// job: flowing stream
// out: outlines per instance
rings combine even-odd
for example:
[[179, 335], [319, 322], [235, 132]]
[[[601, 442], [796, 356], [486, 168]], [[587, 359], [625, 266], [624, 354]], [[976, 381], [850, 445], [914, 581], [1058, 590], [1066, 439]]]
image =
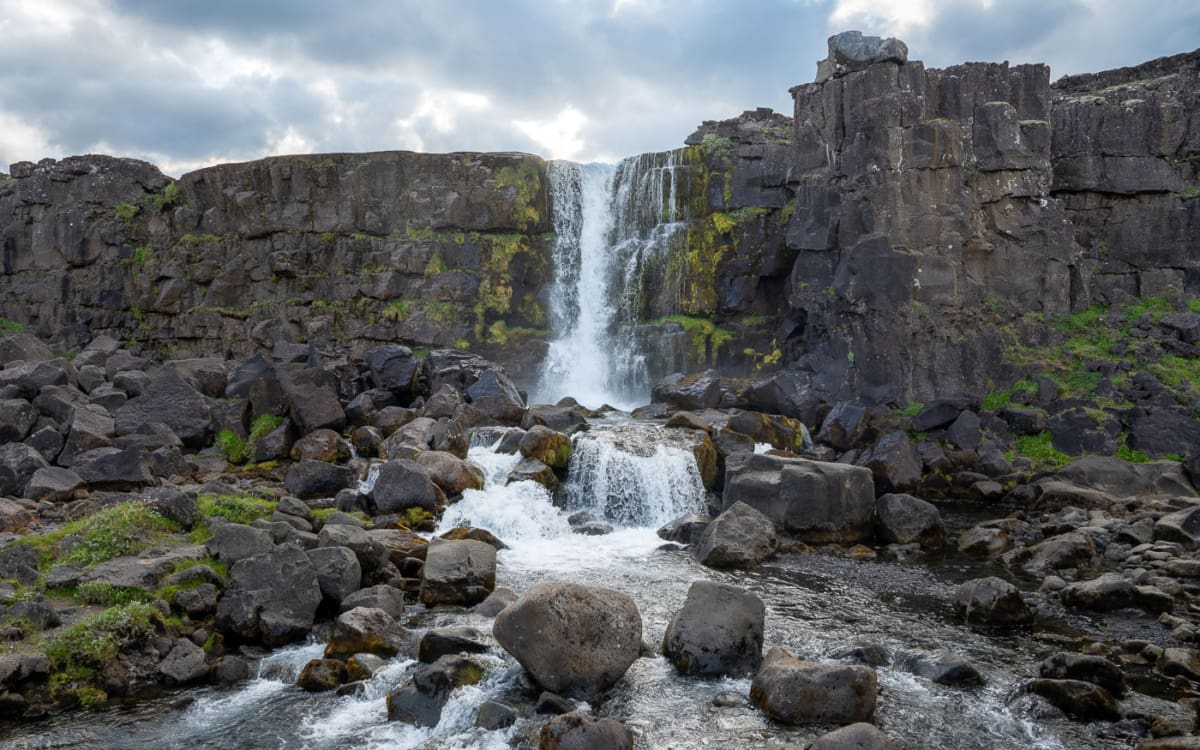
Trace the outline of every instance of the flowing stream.
[[[632, 596], [643, 615], [645, 642], [659, 645], [672, 613], [681, 606], [691, 581], [706, 578], [735, 583], [755, 592], [767, 605], [766, 642], [810, 659], [826, 659], [837, 648], [869, 643], [908, 653], [935, 653], [948, 647], [983, 670], [988, 684], [973, 690], [941, 686], [896, 669], [882, 668], [876, 724], [910, 748], [1117, 748], [1129, 745], [1099, 738], [1085, 725], [1032, 722], [1005, 703], [1010, 692], [1053, 644], [1030, 634], [995, 638], [956, 624], [944, 604], [960, 571], [894, 563], [858, 561], [818, 555], [787, 555], [755, 572], [719, 572], [699, 566], [686, 551], [663, 550], [654, 528], [679, 514], [704, 508], [705, 497], [693, 459], [686, 451], [671, 446], [660, 425], [609, 419], [578, 436], [561, 509], [541, 486], [531, 482], [504, 483], [518, 456], [495, 453], [494, 446], [473, 446], [469, 457], [485, 469], [485, 489], [469, 492], [445, 514], [443, 529], [465, 523], [491, 529], [510, 546], [498, 554], [498, 584], [522, 592], [541, 580], [570, 580], [615, 588]], [[489, 733], [472, 725], [479, 704], [490, 697], [502, 697], [514, 689], [519, 669], [499, 647], [479, 657], [488, 670], [484, 682], [455, 692], [437, 728], [423, 729], [387, 721], [384, 697], [418, 667], [406, 656], [394, 659], [355, 696], [307, 693], [293, 685], [301, 666], [322, 652], [322, 643], [308, 643], [281, 649], [259, 663], [257, 677], [233, 689], [197, 688], [91, 714], [68, 714], [39, 725], [21, 726], [6, 748], [178, 748], [228, 750], [247, 748], [503, 748], [534, 735], [545, 717], [528, 717], [509, 729]], [[804, 742], [819, 732], [778, 726], [745, 702], [750, 680], [683, 678], [660, 656], [638, 659], [596, 713], [621, 719], [638, 733], [638, 748], [752, 748], [785, 741]], [[443, 610], [428, 611], [413, 607], [410, 628], [465, 624], [489, 634], [491, 621], [474, 614]], [[572, 534], [566, 517], [582, 509], [615, 525], [614, 533], [597, 537]], [[732, 705], [714, 705], [718, 695], [737, 696]]]

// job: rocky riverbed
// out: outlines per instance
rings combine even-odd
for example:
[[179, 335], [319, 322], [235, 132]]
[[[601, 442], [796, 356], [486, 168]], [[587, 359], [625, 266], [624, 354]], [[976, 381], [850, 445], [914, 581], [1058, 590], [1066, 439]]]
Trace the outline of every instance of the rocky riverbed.
[[[710, 372], [667, 378], [632, 415], [564, 402], [530, 406], [502, 368], [467, 352], [383, 346], [354, 357], [330, 345], [282, 345], [246, 360], [159, 360], [100, 336], [78, 351], [56, 352], [29, 334], [0, 340], [0, 563], [7, 651], [0, 659], [4, 730], [15, 747], [294, 746], [703, 747], [709, 739], [727, 747], [1192, 747], [1200, 660], [1195, 649], [1200, 503], [1184, 463], [1089, 456], [1047, 471], [1043, 456], [1023, 456], [1012, 432], [1042, 412], [1032, 403], [988, 411], [975, 398], [954, 396], [905, 410], [811, 400], [784, 375], [739, 385]], [[763, 411], [767, 393], [784, 408]]]

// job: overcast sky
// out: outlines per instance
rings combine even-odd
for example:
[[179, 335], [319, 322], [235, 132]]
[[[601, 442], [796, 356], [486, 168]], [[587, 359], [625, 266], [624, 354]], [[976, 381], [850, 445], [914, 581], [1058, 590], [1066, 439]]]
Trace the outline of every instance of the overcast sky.
[[144, 158], [174, 175], [206, 165], [276, 154], [407, 149], [428, 151], [519, 150], [554, 158], [611, 161], [630, 154], [676, 147], [702, 120], [726, 118], [762, 105], [789, 112], [788, 86], [811, 80], [829, 34], [848, 29], [905, 39], [912, 57], [936, 68], [970, 60], [1050, 63], [1053, 77], [1128, 65], [1200, 47], [1200, 0], [642, 0], [365, 0], [272, 2], [265, 0], [0, 0], [0, 168], [14, 161], [97, 152]]

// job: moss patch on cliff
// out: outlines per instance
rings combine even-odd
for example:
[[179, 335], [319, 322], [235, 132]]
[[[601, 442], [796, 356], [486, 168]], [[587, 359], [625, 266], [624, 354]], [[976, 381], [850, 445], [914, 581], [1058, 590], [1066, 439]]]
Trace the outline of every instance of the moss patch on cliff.
[[512, 221], [514, 226], [523, 231], [532, 230], [539, 222], [541, 218], [538, 206], [538, 199], [541, 192], [541, 173], [538, 165], [531, 160], [523, 160], [518, 167], [504, 167], [495, 175], [495, 183], [498, 190], [514, 192]]

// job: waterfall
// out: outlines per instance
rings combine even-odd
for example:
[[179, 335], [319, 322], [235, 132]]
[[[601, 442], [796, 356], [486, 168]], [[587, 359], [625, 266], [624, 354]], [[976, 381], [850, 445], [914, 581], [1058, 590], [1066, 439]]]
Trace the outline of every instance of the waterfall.
[[[686, 170], [679, 162], [677, 151], [629, 158], [614, 166], [599, 164], [582, 165], [563, 161], [551, 161], [548, 172], [555, 239], [553, 255], [556, 281], [550, 296], [550, 319], [553, 337], [532, 401], [548, 403], [568, 395], [593, 408], [605, 403], [628, 409], [648, 400], [647, 355], [635, 338], [635, 327], [643, 321], [646, 304], [644, 298], [648, 269], [662, 269], [673, 240], [686, 221]], [[678, 292], [678, 278], [662, 278], [656, 286], [656, 296], [674, 302]]]

